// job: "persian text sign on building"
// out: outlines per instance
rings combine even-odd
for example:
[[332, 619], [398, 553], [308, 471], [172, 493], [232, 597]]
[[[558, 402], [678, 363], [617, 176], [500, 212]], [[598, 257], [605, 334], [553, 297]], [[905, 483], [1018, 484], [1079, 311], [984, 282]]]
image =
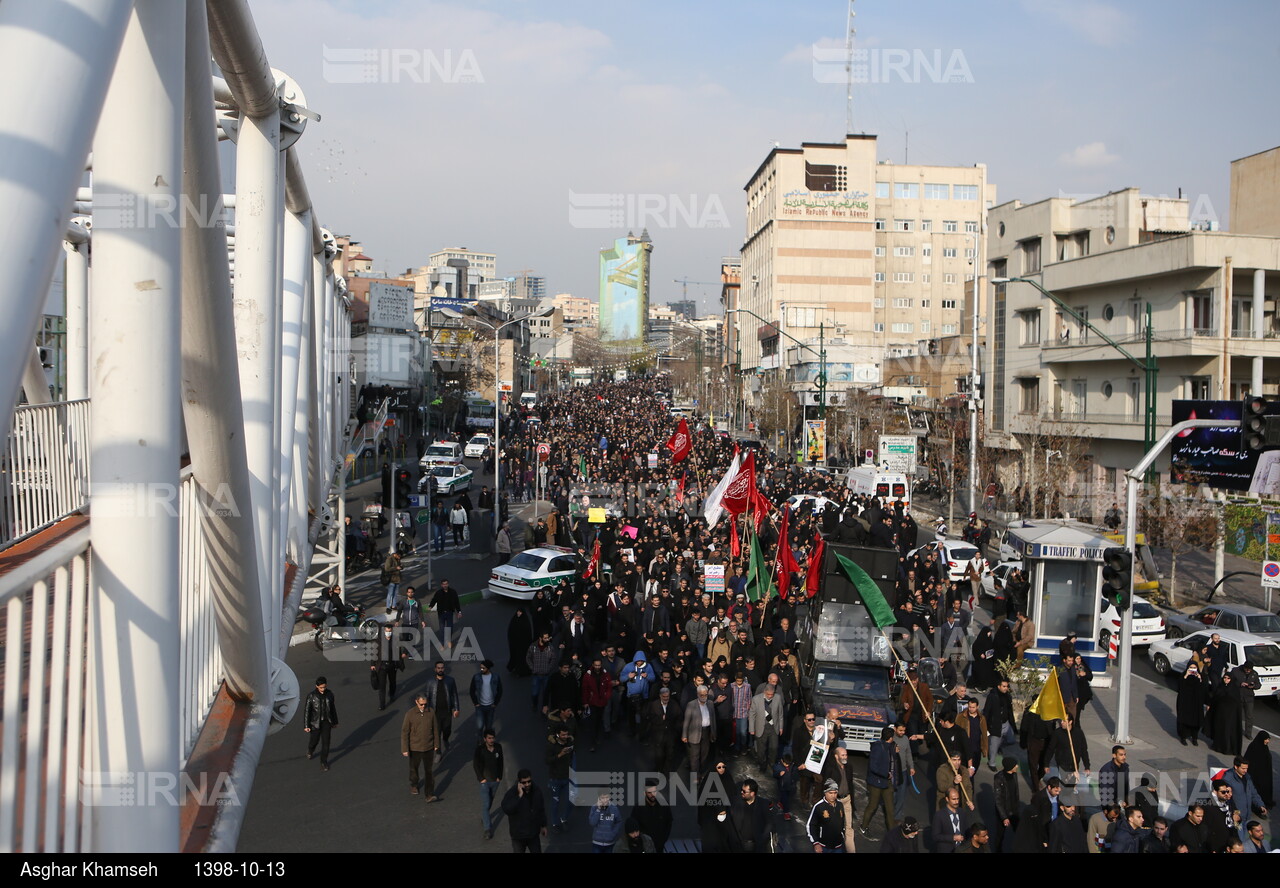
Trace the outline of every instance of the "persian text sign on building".
[[855, 220], [870, 220], [870, 206], [869, 193], [864, 191], [830, 192], [795, 189], [784, 194], [779, 214], [812, 218], [835, 218]]
[[409, 330], [415, 327], [413, 319], [414, 295], [412, 287], [400, 286], [385, 283], [375, 282], [370, 284], [368, 324], [372, 327], [399, 330]]

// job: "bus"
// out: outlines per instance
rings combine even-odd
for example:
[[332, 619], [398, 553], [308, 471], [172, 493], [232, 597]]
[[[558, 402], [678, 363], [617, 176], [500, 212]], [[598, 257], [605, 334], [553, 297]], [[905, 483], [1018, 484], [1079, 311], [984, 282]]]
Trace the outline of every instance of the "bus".
[[904, 506], [910, 506], [910, 483], [906, 474], [883, 471], [872, 465], [864, 465], [849, 469], [846, 480], [848, 488], [855, 494], [885, 498], [891, 502], [901, 500]]
[[472, 396], [464, 401], [465, 416], [464, 423], [467, 429], [487, 429], [491, 430], [495, 427], [496, 406], [492, 400]]

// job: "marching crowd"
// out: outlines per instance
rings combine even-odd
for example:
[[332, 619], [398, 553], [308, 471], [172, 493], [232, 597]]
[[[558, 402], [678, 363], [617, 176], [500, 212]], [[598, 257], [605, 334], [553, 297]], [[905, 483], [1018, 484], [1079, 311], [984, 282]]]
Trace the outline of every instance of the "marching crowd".
[[[550, 394], [533, 410], [504, 419], [498, 490], [524, 492], [540, 440], [551, 444], [543, 497], [554, 507], [517, 541], [504, 521], [506, 552], [547, 544], [574, 548], [586, 569], [518, 604], [508, 626], [507, 684], [528, 689], [526, 703], [546, 726], [543, 787], [527, 769], [500, 799], [504, 760], [492, 726], [504, 683], [488, 660], [469, 688], [481, 741], [473, 753], [486, 837], [493, 838], [493, 805], [504, 811], [515, 851], [538, 851], [548, 830], [563, 830], [570, 817], [576, 759], [627, 735], [647, 751], [635, 769], [685, 775], [699, 790], [698, 824], [702, 851], [770, 851], [795, 817], [814, 851], [985, 853], [996, 851], [1262, 851], [1272, 788], [1269, 738], [1260, 731], [1246, 751], [1240, 739], [1215, 731], [1215, 747], [1236, 757], [1209, 799], [1172, 824], [1160, 817], [1153, 785], [1128, 786], [1127, 750], [1117, 746], [1099, 770], [1098, 812], [1085, 818], [1092, 759], [1080, 724], [1092, 696], [1089, 666], [1066, 639], [1057, 669], [1067, 718], [1045, 722], [1028, 708], [1016, 714], [1008, 681], [995, 668], [1035, 644], [1035, 627], [1026, 616], [1027, 578], [1015, 572], [1006, 585], [1007, 610], [977, 625], [979, 559], [956, 579], [933, 547], [917, 548], [921, 530], [903, 503], [855, 495], [841, 477], [808, 469], [756, 449], [756, 480], [769, 506], [755, 530], [765, 562], [772, 567], [785, 544], [798, 567], [751, 580], [748, 547], [732, 519], [707, 527], [703, 500], [734, 459], [734, 444], [708, 429], [689, 435], [684, 458], [673, 464], [668, 439], [675, 425], [650, 380], [589, 386]], [[863, 760], [838, 745], [839, 727], [804, 704], [797, 628], [824, 539], [899, 551], [899, 570], [892, 600], [898, 627], [947, 654], [934, 690], [916, 667], [907, 668], [895, 720]], [[595, 851], [662, 852], [672, 832], [672, 812], [656, 786], [626, 813], [606, 794], [589, 807], [588, 824]], [[427, 800], [432, 800], [431, 752], [446, 745], [460, 705], [457, 689], [439, 662], [434, 682], [404, 717], [402, 744], [415, 794], [425, 764]], [[1226, 725], [1222, 688], [1233, 680], [1210, 652], [1178, 694], [1178, 728], [1194, 741], [1207, 703]], [[413, 589], [392, 588], [388, 577], [388, 601], [397, 600], [401, 621], [421, 621], [423, 605]], [[372, 671], [392, 693], [402, 663], [387, 645]], [[320, 683], [306, 705], [307, 727], [319, 729], [330, 695]], [[456, 593], [443, 582], [430, 604], [443, 616], [462, 615]], [[975, 783], [984, 766], [991, 775], [993, 804], [978, 810]], [[963, 536], [984, 550], [991, 532], [972, 515]], [[907, 800], [919, 793], [929, 802], [926, 823], [907, 813]], [[873, 837], [869, 828], [882, 808], [886, 832]], [[795, 494], [810, 495], [784, 518], [783, 506]], [[589, 509], [607, 502], [606, 520]]]

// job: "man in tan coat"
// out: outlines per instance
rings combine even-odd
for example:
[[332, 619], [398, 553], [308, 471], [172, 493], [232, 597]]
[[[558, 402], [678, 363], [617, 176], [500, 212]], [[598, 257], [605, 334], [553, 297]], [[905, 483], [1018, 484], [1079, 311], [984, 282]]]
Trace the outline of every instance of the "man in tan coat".
[[1028, 649], [1034, 647], [1036, 639], [1036, 627], [1034, 622], [1024, 613], [1019, 612], [1016, 619], [1015, 636], [1016, 657], [1020, 661]]
[[434, 793], [434, 778], [432, 769], [439, 742], [438, 730], [434, 711], [430, 708], [425, 694], [417, 694], [414, 707], [407, 712], [402, 723], [401, 736], [402, 756], [409, 758], [410, 794], [419, 794], [419, 766], [425, 771], [425, 794], [427, 803], [436, 801], [438, 797]]

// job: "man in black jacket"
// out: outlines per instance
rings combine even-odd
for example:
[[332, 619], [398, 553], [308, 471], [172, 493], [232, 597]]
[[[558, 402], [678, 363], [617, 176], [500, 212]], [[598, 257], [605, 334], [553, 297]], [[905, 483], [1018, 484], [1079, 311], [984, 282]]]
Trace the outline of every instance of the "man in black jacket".
[[459, 597], [457, 591], [451, 587], [447, 579], [442, 579], [440, 586], [434, 594], [430, 606], [437, 611], [441, 633], [446, 649], [451, 648], [452, 630], [455, 618], [461, 618], [462, 614]]
[[1005, 851], [1005, 838], [1016, 833], [1021, 809], [1020, 796], [1020, 782], [1018, 776], [1018, 760], [1010, 756], [1005, 756], [1002, 761], [1002, 769], [994, 776], [994, 797], [996, 812], [994, 851], [999, 852]]
[[1088, 854], [1088, 848], [1083, 821], [1077, 815], [1077, 809], [1073, 800], [1067, 800], [1061, 806], [1058, 818], [1052, 822], [1049, 833], [1048, 851], [1051, 853]]
[[329, 771], [328, 759], [330, 748], [330, 730], [339, 724], [335, 698], [332, 691], [327, 689], [327, 679], [322, 675], [315, 680], [315, 688], [307, 697], [304, 708], [304, 731], [309, 734], [307, 758], [312, 760], [318, 744], [320, 748], [321, 771]]
[[455, 680], [446, 674], [444, 661], [438, 660], [434, 664], [434, 678], [427, 683], [427, 694], [434, 711], [441, 743], [442, 754], [448, 748], [453, 719], [459, 716], [459, 697]]
[[752, 779], [745, 779], [740, 785], [740, 798], [732, 802], [730, 808], [730, 816], [743, 850], [749, 853], [767, 853], [771, 852], [770, 831], [770, 818], [766, 803], [758, 798], [758, 783]]
[[1184, 845], [1189, 853], [1208, 853], [1209, 828], [1205, 822], [1205, 806], [1199, 803], [1193, 803], [1188, 806], [1186, 815], [1171, 826], [1169, 832], [1170, 844], [1174, 852]]
[[639, 825], [643, 834], [649, 836], [653, 841], [656, 853], [664, 853], [664, 849], [672, 830], [673, 817], [670, 807], [661, 801], [657, 794], [657, 780], [646, 778], [643, 803], [633, 808], [631, 816]]
[[496, 742], [495, 732], [490, 728], [483, 731], [483, 740], [477, 747], [473, 757], [473, 767], [480, 787], [483, 804], [482, 809], [482, 820], [485, 838], [492, 839], [493, 833], [491, 810], [503, 778], [505, 761], [501, 745]]
[[518, 773], [516, 786], [511, 788], [503, 799], [502, 808], [508, 819], [513, 853], [542, 853], [540, 838], [547, 835], [545, 804], [542, 793], [533, 783], [531, 770], [521, 769]]
[[1064, 778], [1064, 782], [1075, 783], [1079, 782], [1079, 773], [1082, 769], [1086, 778], [1090, 775], [1090, 763], [1087, 744], [1083, 731], [1069, 717], [1059, 721], [1057, 727], [1052, 733], [1046, 753], [1046, 760], [1054, 762]]
[[[989, 734], [988, 744], [989, 752], [988, 765], [994, 772], [1001, 747], [1012, 747], [1016, 741], [1016, 730], [1012, 697], [1007, 679], [1001, 678], [997, 683], [995, 689], [988, 694], [983, 711]], [[996, 827], [996, 850], [999, 850], [1000, 828]]]

